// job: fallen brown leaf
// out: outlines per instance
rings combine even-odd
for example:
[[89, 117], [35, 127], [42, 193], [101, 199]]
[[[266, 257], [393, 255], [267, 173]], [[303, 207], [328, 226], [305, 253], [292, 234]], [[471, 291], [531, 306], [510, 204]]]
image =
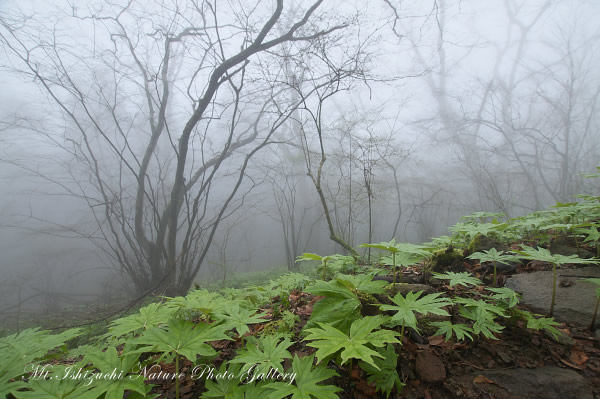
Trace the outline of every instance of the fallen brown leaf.
[[480, 383], [493, 384], [497, 385], [497, 383], [482, 375], [478, 375], [473, 379], [473, 383]]
[[441, 335], [438, 335], [434, 336], [428, 337], [428, 341], [430, 345], [435, 346], [444, 346], [445, 340], [443, 336]]
[[561, 358], [560, 360], [561, 362], [569, 367], [579, 370], [583, 370], [584, 367], [581, 367], [567, 361]]
[[588, 357], [585, 352], [584, 352], [580, 349], [577, 347], [573, 347], [571, 350], [570, 357], [569, 357], [571, 362], [580, 366], [584, 364], [588, 359]]

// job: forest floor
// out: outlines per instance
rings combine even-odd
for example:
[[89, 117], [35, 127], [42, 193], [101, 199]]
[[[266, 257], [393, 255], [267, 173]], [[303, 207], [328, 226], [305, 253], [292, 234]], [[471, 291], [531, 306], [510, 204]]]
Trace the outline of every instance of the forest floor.
[[[478, 336], [472, 341], [457, 342], [445, 340], [443, 336], [426, 334], [426, 329], [421, 336], [409, 330], [402, 339], [402, 345], [396, 345], [399, 354], [397, 370], [405, 385], [400, 393], [392, 392], [388, 398], [432, 399], [455, 398], [481, 399], [485, 398], [514, 399], [542, 398], [547, 399], [600, 399], [600, 339], [587, 327], [562, 322], [557, 328], [563, 334], [558, 341], [545, 331], [528, 330], [521, 320], [516, 325], [507, 325], [496, 340]], [[339, 374], [327, 382], [343, 389], [338, 395], [342, 398], [386, 398], [384, 394], [377, 392], [375, 386], [367, 381], [367, 373], [355, 365], [350, 371], [347, 364], [340, 366], [334, 364], [333, 368]], [[315, 349], [305, 344], [301, 331], [311, 316], [313, 305], [323, 298], [298, 290], [290, 292], [290, 311], [299, 316], [301, 320], [294, 328], [293, 344], [288, 351], [301, 357], [315, 353]], [[222, 362], [232, 359], [243, 344], [242, 340], [212, 342], [213, 347], [221, 352], [213, 364], [218, 368]], [[203, 386], [189, 379], [180, 386], [181, 398], [196, 398], [201, 396], [204, 390]], [[454, 289], [462, 290], [461, 295], [468, 295], [474, 289], [450, 288], [442, 283], [431, 287], [432, 291], [455, 295]], [[174, 384], [166, 384], [152, 390], [164, 398], [175, 398]], [[551, 270], [551, 266], [536, 262], [532, 267], [517, 269], [511, 273], [526, 273]], [[464, 261], [464, 268], [485, 281], [490, 279], [490, 275], [481, 275], [474, 264]], [[417, 269], [404, 271], [404, 280], [420, 280], [420, 273]], [[254, 324], [249, 334], [256, 336], [266, 324]], [[261, 310], [270, 314], [274, 309], [267, 307]], [[279, 298], [273, 298], [273, 306], [278, 306]], [[423, 284], [414, 284], [415, 290], [423, 288]], [[474, 291], [482, 292], [485, 286], [479, 286]], [[505, 275], [498, 280], [502, 283], [507, 280]], [[287, 369], [291, 364], [289, 360], [283, 364]], [[191, 369], [194, 365], [190, 363], [186, 366]]]
[[[538, 398], [551, 399], [600, 399], [600, 334], [590, 331], [589, 326], [558, 321], [562, 323], [557, 328], [563, 334], [558, 341], [543, 330], [528, 329], [523, 320], [513, 324], [505, 323], [505, 329], [494, 339], [477, 336], [471, 341], [446, 341], [443, 336], [433, 335], [436, 330], [423, 327], [420, 335], [409, 328], [402, 338], [402, 345], [394, 344], [398, 355], [397, 372], [405, 385], [400, 392], [393, 391], [388, 398], [434, 399], [439, 398], [479, 398], [518, 399]], [[285, 310], [297, 315], [300, 320], [291, 331], [293, 344], [288, 350], [299, 357], [314, 354], [315, 348], [308, 346], [301, 331], [310, 318], [314, 304], [324, 298], [299, 290], [292, 290], [287, 298]], [[339, 375], [325, 382], [343, 389], [337, 394], [342, 398], [386, 398], [367, 380], [368, 374], [356, 365], [350, 370], [347, 363], [340, 366], [331, 361], [330, 366]], [[427, 292], [438, 292], [450, 297], [458, 295], [475, 297], [482, 294], [487, 285], [475, 287], [449, 286], [433, 279], [430, 285], [423, 285], [422, 265], [410, 268], [402, 268], [402, 280], [410, 283], [399, 285], [413, 292], [426, 288]], [[213, 341], [210, 345], [220, 353], [213, 363], [216, 368], [235, 357], [238, 350], [245, 345], [243, 338], [233, 340]], [[463, 259], [449, 266], [453, 271], [468, 271], [486, 283], [491, 285], [491, 273], [476, 262]], [[205, 391], [205, 385], [200, 381], [187, 378], [180, 383], [179, 398], [199, 398]], [[87, 314], [72, 314], [38, 321], [47, 328], [56, 328], [61, 322], [68, 324], [90, 317], [89, 308]], [[175, 385], [172, 381], [148, 381], [156, 386], [150, 391], [162, 398], [176, 398]], [[540, 262], [530, 262], [524, 267], [520, 266], [511, 270], [510, 274], [534, 273], [552, 270], [551, 265]], [[271, 316], [283, 310], [281, 298], [276, 297], [260, 310]], [[106, 323], [90, 327], [89, 338], [106, 331]], [[249, 335], [258, 335], [268, 322], [249, 325]], [[184, 359], [180, 370], [185, 374], [195, 365]], [[96, 316], [114, 313], [112, 308], [96, 309]], [[174, 364], [160, 364], [165, 372], [174, 371]], [[391, 303], [386, 295], [377, 295], [381, 303]], [[501, 274], [499, 278], [499, 285], [505, 284], [508, 274]], [[369, 306], [363, 306], [363, 316], [369, 316]], [[289, 368], [292, 362], [285, 360], [284, 367]], [[524, 304], [518, 304], [519, 309], [528, 309]]]

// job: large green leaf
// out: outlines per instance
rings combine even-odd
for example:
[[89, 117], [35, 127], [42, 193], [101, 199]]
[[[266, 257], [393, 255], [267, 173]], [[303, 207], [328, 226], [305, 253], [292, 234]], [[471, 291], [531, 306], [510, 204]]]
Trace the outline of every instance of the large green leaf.
[[317, 254], [311, 253], [305, 253], [302, 255], [297, 257], [297, 258], [296, 262], [301, 261], [322, 261], [323, 257]]
[[[18, 399], [95, 399], [101, 394], [90, 391], [98, 384], [98, 380], [79, 378], [75, 378], [77, 370], [85, 366], [81, 364], [76, 364], [72, 366], [56, 365], [47, 365], [43, 373], [35, 376], [31, 375], [26, 387], [30, 390], [22, 391], [13, 391], [12, 394]], [[47, 377], [45, 374], [46, 370], [48, 373]]]
[[236, 303], [226, 303], [220, 311], [215, 314], [215, 318], [218, 320], [222, 320], [226, 329], [235, 329], [240, 337], [249, 331], [248, 324], [255, 324], [267, 322], [268, 320], [264, 318], [267, 314], [263, 313], [256, 314], [255, 310], [242, 308]]
[[486, 290], [495, 293], [491, 295], [490, 294], [490, 298], [504, 302], [508, 308], [512, 308], [518, 304], [520, 300], [519, 294], [513, 290], [507, 287], [502, 287], [500, 288], [486, 288]]
[[472, 327], [475, 334], [482, 334], [486, 337], [492, 339], [498, 339], [493, 333], [500, 333], [505, 327], [495, 322], [496, 317], [507, 317], [503, 308], [494, 305], [481, 300], [476, 300], [469, 298], [455, 298], [454, 302], [462, 305], [459, 309], [459, 313], [465, 318], [475, 321]]
[[392, 344], [387, 344], [385, 351], [382, 347], [377, 350], [382, 356], [381, 358], [375, 358], [374, 360], [378, 368], [375, 368], [370, 364], [362, 362], [359, 363], [360, 367], [368, 373], [367, 381], [375, 385], [376, 389], [386, 394], [386, 398], [388, 398], [393, 389], [396, 388], [397, 392], [400, 392], [404, 385], [397, 372], [397, 362], [398, 356]]
[[228, 327], [222, 325], [203, 323], [194, 323], [189, 321], [177, 319], [171, 319], [166, 330], [161, 328], [155, 327], [148, 330], [140, 337], [131, 342], [145, 346], [139, 349], [140, 351], [155, 352], [172, 353], [184, 356], [190, 361], [195, 362], [198, 355], [205, 356], [213, 356], [217, 354], [212, 347], [205, 342], [227, 339], [231, 339], [224, 333]]
[[126, 375], [133, 371], [139, 371], [134, 369], [138, 363], [139, 353], [131, 351], [131, 347], [126, 345], [121, 356], [118, 355], [115, 347], [109, 346], [104, 352], [99, 350], [94, 351], [85, 356], [85, 360], [93, 365], [97, 370], [95, 375], [105, 375], [109, 376], [117, 374], [117, 378], [108, 377], [106, 378], [99, 378], [93, 381], [90, 393], [97, 397], [104, 394], [104, 399], [122, 399], [126, 391], [138, 393], [145, 396], [147, 392], [147, 386], [145, 385], [143, 375], [139, 374]]
[[366, 244], [361, 244], [360, 247], [374, 248], [377, 249], [387, 251], [391, 253], [398, 253], [402, 252], [415, 255], [421, 255], [426, 256], [432, 254], [428, 251], [427, 251], [425, 246], [415, 244], [407, 243], [399, 243], [394, 239], [390, 240], [392, 241], [385, 242]]
[[384, 288], [387, 284], [387, 282], [378, 280], [374, 281], [371, 275], [359, 274], [361, 275], [340, 275], [335, 279], [338, 283], [345, 287], [353, 293], [359, 291], [370, 294], [381, 294], [385, 293]]
[[266, 384], [265, 381], [249, 382], [244, 383], [239, 380], [245, 375], [241, 372], [241, 365], [228, 363], [224, 362], [218, 370], [212, 370], [213, 377], [207, 376], [208, 371], [204, 370], [203, 378], [205, 378], [205, 385], [206, 391], [202, 394], [202, 398], [248, 399], [261, 398], [269, 392], [265, 389]]
[[430, 294], [419, 298], [424, 291], [420, 291], [416, 293], [412, 292], [408, 292], [406, 297], [399, 293], [391, 299], [396, 305], [379, 305], [382, 310], [395, 312], [391, 320], [400, 325], [413, 328], [418, 331], [417, 325], [416, 312], [423, 315], [432, 314], [444, 316], [449, 316], [448, 312], [442, 308], [453, 303], [447, 298], [440, 298], [440, 293]]
[[400, 343], [396, 337], [397, 333], [390, 330], [376, 330], [387, 320], [381, 316], [371, 316], [359, 319], [353, 322], [351, 326], [349, 335], [326, 323], [318, 323], [320, 328], [314, 328], [306, 330], [308, 334], [305, 340], [312, 341], [306, 345], [317, 348], [316, 356], [320, 362], [329, 356], [337, 353], [341, 351], [342, 364], [352, 358], [358, 359], [370, 364], [378, 370], [378, 366], [373, 362], [373, 356], [378, 357], [383, 356], [370, 348], [373, 347], [382, 347], [387, 343]]
[[[49, 352], [60, 346], [63, 351], [67, 349], [65, 343], [81, 334], [81, 329], [71, 329], [58, 334], [52, 334], [48, 331], [43, 331], [37, 329], [27, 329], [15, 334], [10, 335], [0, 338], [0, 386], [2, 387], [12, 379], [16, 379], [31, 370], [31, 364], [35, 361], [40, 362], [50, 356]], [[17, 389], [20, 383], [12, 383], [11, 390]], [[0, 388], [0, 393], [4, 392], [4, 388]]]
[[467, 257], [470, 259], [474, 259], [483, 262], [505, 262], [514, 260], [516, 257], [513, 255], [507, 255], [502, 251], [497, 251], [495, 247], [481, 252], [476, 252]]
[[293, 358], [287, 349], [293, 344], [287, 337], [280, 342], [281, 338], [275, 335], [262, 337], [254, 342], [248, 342], [246, 346], [238, 352], [238, 355], [229, 362], [233, 364], [238, 363], [243, 365], [241, 372], [245, 372], [252, 368], [254, 373], [267, 373], [270, 369], [283, 370], [281, 363], [286, 359]]
[[110, 325], [108, 333], [104, 334], [101, 338], [118, 338], [128, 334], [164, 324], [166, 324], [175, 310], [160, 303], [152, 303], [147, 306], [139, 309], [138, 313], [112, 321]]
[[384, 288], [387, 283], [383, 281], [373, 281], [371, 275], [359, 275], [355, 276], [343, 275], [339, 275], [334, 280], [327, 282], [323, 281], [319, 281], [305, 291], [315, 295], [327, 297], [315, 303], [308, 327], [312, 327], [316, 326], [318, 322], [326, 322], [335, 327], [345, 332], [349, 331], [351, 323], [360, 317], [361, 303], [357, 293], [361, 292], [372, 294], [380, 294], [384, 292]]
[[333, 376], [337, 376], [336, 372], [330, 369], [329, 370], [323, 362], [313, 369], [314, 355], [301, 358], [294, 356], [292, 363], [292, 373], [295, 373], [294, 384], [283, 382], [276, 382], [266, 385], [266, 388], [273, 391], [269, 395], [269, 399], [281, 399], [290, 397], [294, 399], [338, 399], [336, 392], [341, 391], [341, 389], [332, 385], [325, 385], [319, 384]]
[[520, 258], [530, 260], [534, 260], [551, 263], [557, 266], [560, 266], [564, 264], [589, 264], [600, 263], [600, 260], [596, 259], [584, 259], [580, 258], [576, 255], [571, 255], [567, 256], [558, 254], [552, 254], [548, 249], [540, 247], [534, 248], [527, 246], [523, 246], [521, 251], [513, 251]]
[[452, 334], [459, 340], [465, 340], [465, 338], [473, 339], [472, 335], [473, 329], [469, 326], [465, 324], [459, 323], [453, 324], [449, 320], [437, 322], [432, 322], [428, 324], [438, 328], [435, 335], [445, 335], [445, 340], [448, 341], [452, 338]]
[[424, 255], [420, 254], [416, 254], [407, 252], [399, 252], [391, 256], [392, 255], [382, 256], [379, 260], [380, 263], [389, 266], [401, 266], [405, 267], [408, 266], [413, 265], [419, 262], [423, 259]]
[[467, 286], [472, 285], [477, 286], [482, 284], [481, 281], [467, 272], [454, 272], [448, 271], [442, 274], [437, 273], [433, 273], [433, 279], [442, 279], [449, 280], [449, 286], [452, 287], [456, 285]]
[[320, 322], [326, 322], [344, 331], [349, 331], [351, 323], [359, 317], [360, 317], [361, 303], [356, 293], [336, 279], [328, 282], [322, 281], [318, 281], [305, 291], [312, 294], [325, 297], [314, 304], [308, 327], [316, 326]]

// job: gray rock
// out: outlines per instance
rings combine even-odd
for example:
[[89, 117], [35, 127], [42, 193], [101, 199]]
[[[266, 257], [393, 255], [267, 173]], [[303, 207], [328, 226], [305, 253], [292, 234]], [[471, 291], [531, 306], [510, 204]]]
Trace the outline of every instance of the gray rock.
[[[595, 304], [595, 285], [581, 282], [579, 277], [569, 277], [567, 276], [600, 277], [600, 267], [595, 266], [576, 269], [558, 269], [557, 287], [554, 314], [556, 320], [573, 323], [583, 326], [588, 326], [591, 321]], [[506, 286], [522, 294], [522, 303], [529, 307], [535, 312], [543, 314], [548, 314], [551, 305], [552, 283], [552, 271], [547, 271], [514, 275], [507, 280]]]
[[560, 368], [555, 366], [549, 366], [540, 368], [528, 369], [520, 368], [514, 369], [487, 371], [477, 374], [482, 375], [491, 380], [507, 391], [519, 398], [569, 399], [593, 399], [593, 394], [591, 388], [586, 382], [583, 377], [573, 370]]
[[578, 248], [574, 245], [558, 244], [553, 244], [550, 248], [550, 252], [553, 254], [558, 254], [567, 256], [572, 255], [577, 255], [582, 258], [587, 259], [594, 257], [596, 254], [584, 248]]

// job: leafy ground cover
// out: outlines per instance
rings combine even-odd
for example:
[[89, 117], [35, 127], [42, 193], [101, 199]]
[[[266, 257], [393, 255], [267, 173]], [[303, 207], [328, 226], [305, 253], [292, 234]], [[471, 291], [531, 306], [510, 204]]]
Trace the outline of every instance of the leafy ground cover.
[[[439, 398], [523, 398], [500, 383], [500, 372], [515, 370], [567, 370], [590, 389], [585, 392], [600, 398], [600, 343], [593, 326], [580, 326], [563, 323], [547, 315], [535, 314], [520, 303], [519, 294], [504, 286], [508, 274], [546, 270], [598, 263], [597, 255], [600, 221], [600, 198], [586, 196], [581, 202], [564, 204], [520, 218], [502, 221], [502, 215], [478, 212], [449, 229], [452, 234], [423, 245], [389, 242], [364, 245], [381, 252], [381, 259], [369, 265], [349, 256], [305, 254], [298, 260], [314, 264], [313, 272], [284, 274], [264, 284], [252, 284], [243, 288], [195, 289], [184, 297], [162, 298], [112, 322], [96, 334], [80, 327], [56, 333], [33, 328], [0, 338], [0, 398], [133, 398], [150, 397], [173, 398], [355, 398], [370, 397]], [[557, 253], [558, 243], [571, 242], [573, 254]]]

